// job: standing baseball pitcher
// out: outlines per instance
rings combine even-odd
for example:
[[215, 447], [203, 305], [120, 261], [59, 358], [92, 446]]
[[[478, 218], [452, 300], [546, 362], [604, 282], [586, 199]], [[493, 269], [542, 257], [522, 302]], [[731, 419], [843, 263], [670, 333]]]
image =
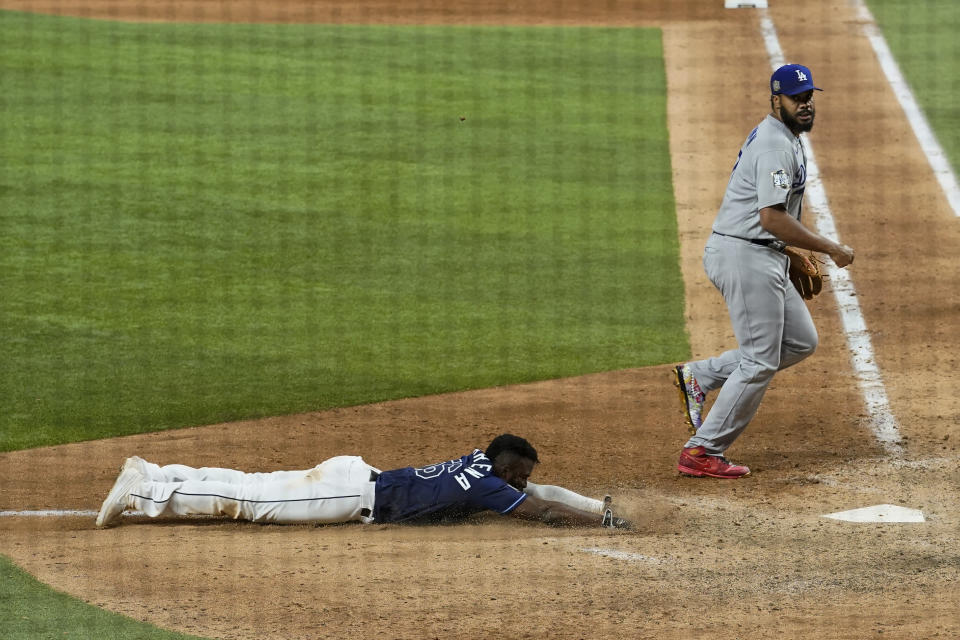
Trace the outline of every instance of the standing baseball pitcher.
[[[814, 92], [822, 90], [814, 86], [810, 69], [796, 63], [779, 67], [770, 78], [770, 113], [752, 130], [742, 146], [704, 252], [703, 263], [707, 275], [725, 299], [738, 347], [718, 356], [676, 366], [674, 372], [687, 422], [693, 434], [681, 451], [677, 470], [696, 477], [739, 478], [750, 474], [748, 467], [730, 463], [723, 455], [751, 421], [774, 374], [814, 353], [819, 338], [803, 298], [819, 293], [819, 279], [812, 292], [806, 283], [801, 292], [798, 279], [791, 279], [791, 267], [816, 270], [816, 262], [797, 252], [794, 248], [826, 253], [841, 269], [854, 261], [854, 250], [811, 231], [801, 224], [801, 208], [806, 179], [806, 156], [800, 134], [812, 130], [815, 117]], [[716, 389], [720, 391], [706, 419], [701, 416], [706, 394]]]

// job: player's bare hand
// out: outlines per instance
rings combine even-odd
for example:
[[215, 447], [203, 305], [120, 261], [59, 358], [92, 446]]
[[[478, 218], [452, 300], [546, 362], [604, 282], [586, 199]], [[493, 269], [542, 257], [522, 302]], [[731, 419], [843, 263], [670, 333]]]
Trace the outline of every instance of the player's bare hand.
[[838, 267], [843, 268], [853, 263], [854, 259], [854, 250], [847, 245], [837, 244], [834, 249], [829, 254], [831, 258]]

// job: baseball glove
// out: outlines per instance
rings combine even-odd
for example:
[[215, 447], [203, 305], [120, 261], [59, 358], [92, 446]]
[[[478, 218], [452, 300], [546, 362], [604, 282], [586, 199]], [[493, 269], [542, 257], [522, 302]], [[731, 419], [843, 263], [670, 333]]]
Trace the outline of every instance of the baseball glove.
[[806, 300], [810, 300], [820, 293], [822, 289], [823, 276], [819, 268], [820, 261], [813, 252], [804, 253], [792, 247], [786, 247], [784, 251], [790, 259], [789, 278], [801, 296]]

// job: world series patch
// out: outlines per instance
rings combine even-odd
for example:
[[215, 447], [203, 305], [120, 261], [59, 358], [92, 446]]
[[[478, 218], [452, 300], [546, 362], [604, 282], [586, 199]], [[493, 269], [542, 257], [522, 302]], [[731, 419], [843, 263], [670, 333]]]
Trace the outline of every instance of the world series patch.
[[784, 170], [779, 170], [771, 173], [773, 181], [773, 186], [778, 188], [789, 189], [791, 181]]

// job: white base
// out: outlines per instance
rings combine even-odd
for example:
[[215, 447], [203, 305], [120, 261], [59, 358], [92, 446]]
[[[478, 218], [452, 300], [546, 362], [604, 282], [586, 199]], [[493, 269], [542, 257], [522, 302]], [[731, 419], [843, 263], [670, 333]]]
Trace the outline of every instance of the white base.
[[767, 0], [725, 0], [725, 8], [731, 9], [742, 8], [768, 8], [768, 4]]
[[919, 510], [887, 504], [881, 504], [868, 507], [825, 515], [822, 517], [838, 520], [852, 522], [926, 522], [923, 513]]

